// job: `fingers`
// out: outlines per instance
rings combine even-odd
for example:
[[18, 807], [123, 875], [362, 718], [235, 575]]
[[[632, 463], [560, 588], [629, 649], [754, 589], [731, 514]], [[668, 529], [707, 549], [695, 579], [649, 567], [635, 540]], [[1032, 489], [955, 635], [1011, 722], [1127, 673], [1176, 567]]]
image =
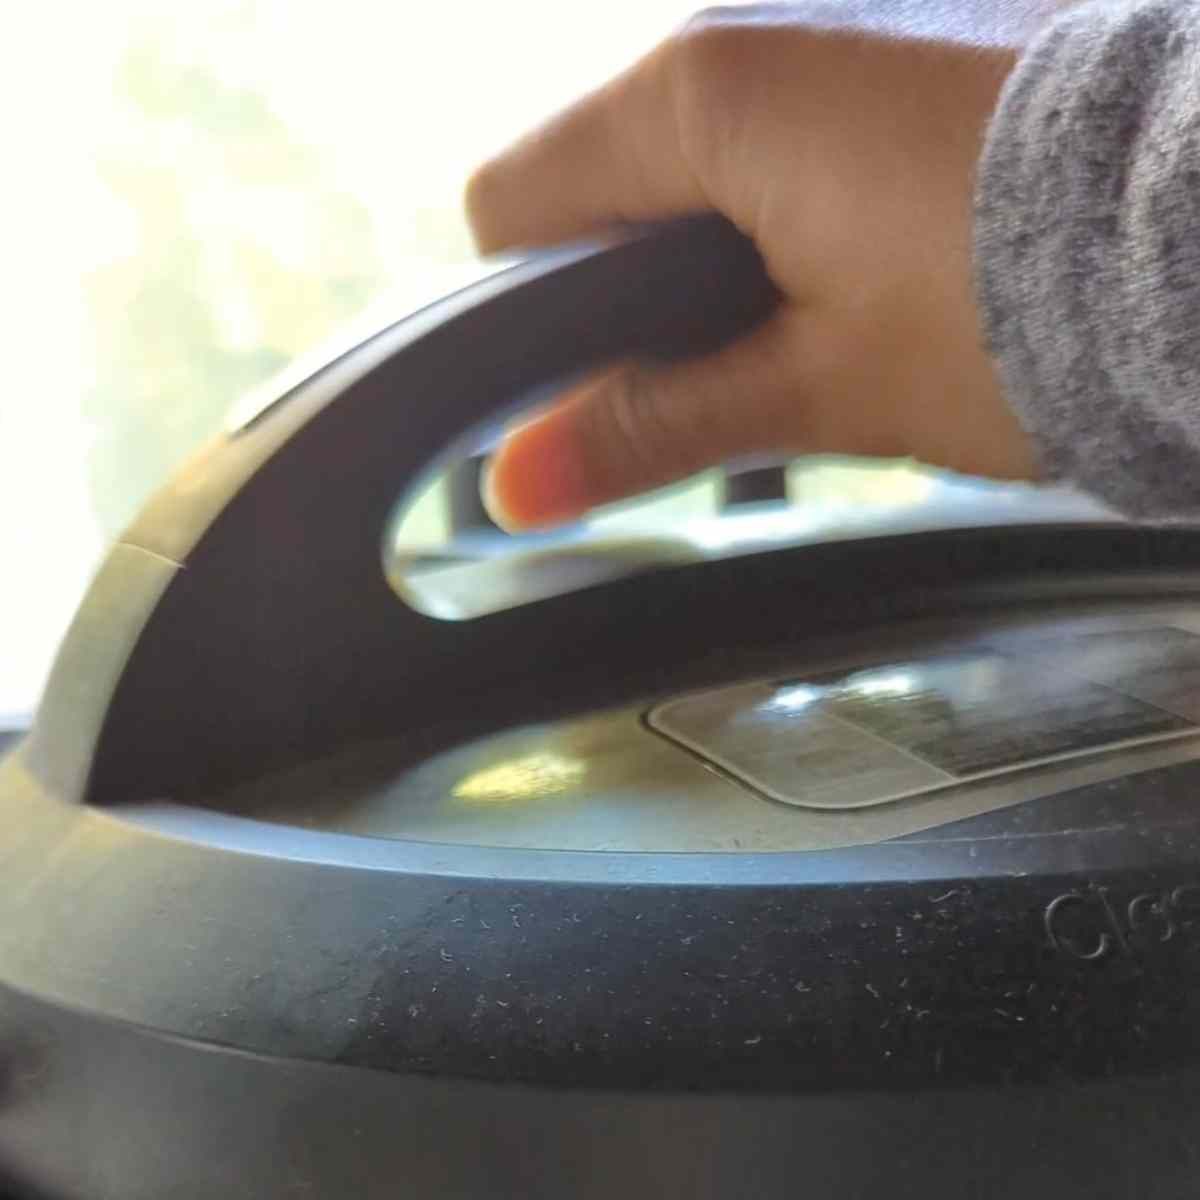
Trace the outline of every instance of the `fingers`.
[[554, 243], [587, 234], [615, 223], [662, 218], [712, 207], [684, 154], [678, 123], [678, 105], [673, 82], [673, 44], [668, 42], [619, 77], [577, 103], [476, 172], [467, 186], [466, 211], [481, 253]]
[[785, 368], [791, 348], [788, 321], [778, 320], [716, 354], [666, 367], [624, 366], [583, 386], [547, 413], [509, 435], [490, 465], [484, 498], [496, 522], [511, 530], [553, 525], [573, 519], [592, 508], [673, 482], [731, 458], [781, 447], [784, 440], [803, 441], [801, 383]]

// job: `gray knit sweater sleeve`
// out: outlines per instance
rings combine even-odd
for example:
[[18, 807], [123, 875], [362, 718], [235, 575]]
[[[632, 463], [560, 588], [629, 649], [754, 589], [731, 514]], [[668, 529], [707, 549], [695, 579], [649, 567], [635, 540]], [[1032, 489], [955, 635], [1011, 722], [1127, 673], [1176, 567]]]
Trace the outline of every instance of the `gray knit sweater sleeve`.
[[980, 163], [976, 224], [976, 264], [985, 328], [1010, 402], [1035, 441], [1047, 477], [1073, 482], [1133, 516], [1200, 516], [1200, 0], [1111, 0], [1069, 10], [1036, 39], [1008, 81]]

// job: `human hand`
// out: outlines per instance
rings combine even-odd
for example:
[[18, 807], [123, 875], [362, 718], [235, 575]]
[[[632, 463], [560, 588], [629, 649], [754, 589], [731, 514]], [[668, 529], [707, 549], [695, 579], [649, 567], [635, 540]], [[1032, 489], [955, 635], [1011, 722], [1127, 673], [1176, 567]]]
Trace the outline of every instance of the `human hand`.
[[968, 42], [941, 27], [914, 30], [906, 21], [881, 22], [862, 5], [850, 24], [846, 5], [718, 9], [699, 17], [627, 71], [482, 168], [467, 187], [468, 215], [483, 252], [553, 243], [620, 223], [718, 209], [755, 240], [785, 301], [765, 326], [714, 354], [668, 367], [625, 363], [578, 387], [506, 440], [491, 463], [488, 501], [495, 516], [510, 529], [552, 524], [731, 459], [762, 454], [836, 453], [914, 457], [932, 465], [1001, 477], [1028, 477], [1033, 469], [1030, 445], [1006, 404], [981, 336], [971, 276], [973, 178], [987, 123], [1016, 54], [1009, 47]]

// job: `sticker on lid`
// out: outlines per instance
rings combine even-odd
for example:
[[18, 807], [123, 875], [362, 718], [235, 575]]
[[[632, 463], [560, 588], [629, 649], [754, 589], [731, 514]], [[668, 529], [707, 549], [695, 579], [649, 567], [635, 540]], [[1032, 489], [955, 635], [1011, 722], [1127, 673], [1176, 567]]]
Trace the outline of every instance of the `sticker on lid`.
[[783, 802], [819, 809], [863, 808], [1106, 749], [1182, 736], [1200, 729], [1200, 636], [1177, 629], [1139, 630], [1024, 643], [1006, 650], [981, 649], [786, 681], [752, 682], [684, 696], [662, 703], [649, 714], [649, 726], [759, 791]]

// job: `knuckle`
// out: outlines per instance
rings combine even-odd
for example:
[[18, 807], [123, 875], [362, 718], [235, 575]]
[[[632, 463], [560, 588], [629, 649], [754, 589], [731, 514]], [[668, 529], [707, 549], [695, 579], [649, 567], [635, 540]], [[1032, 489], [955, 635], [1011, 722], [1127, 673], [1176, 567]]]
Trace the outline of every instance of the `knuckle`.
[[800, 22], [791, 7], [774, 4], [742, 4], [738, 5], [707, 7], [698, 11], [679, 27], [676, 37], [680, 53], [690, 63], [706, 71], [718, 74], [736, 69], [745, 46], [765, 46], [774, 40], [772, 32], [782, 26], [796, 27]]
[[665, 480], [687, 474], [699, 466], [700, 449], [694, 425], [686, 419], [686, 412], [649, 372], [635, 369], [621, 373], [607, 404], [606, 456], [616, 473], [650, 481]]
[[725, 66], [731, 55], [731, 47], [740, 35], [741, 23], [737, 10], [729, 7], [712, 7], [698, 11], [679, 28], [672, 43], [675, 70], [680, 81], [710, 85], [728, 76]]
[[668, 66], [681, 146], [694, 172], [719, 191], [732, 193], [736, 172], [732, 167], [749, 123], [755, 120], [755, 90], [765, 59], [772, 51], [752, 17], [737, 9], [709, 8], [696, 14], [678, 30], [670, 46]]
[[698, 10], [684, 21], [680, 31], [682, 35], [701, 35], [708, 32], [725, 28], [739, 19], [739, 8], [733, 5], [712, 5]]

